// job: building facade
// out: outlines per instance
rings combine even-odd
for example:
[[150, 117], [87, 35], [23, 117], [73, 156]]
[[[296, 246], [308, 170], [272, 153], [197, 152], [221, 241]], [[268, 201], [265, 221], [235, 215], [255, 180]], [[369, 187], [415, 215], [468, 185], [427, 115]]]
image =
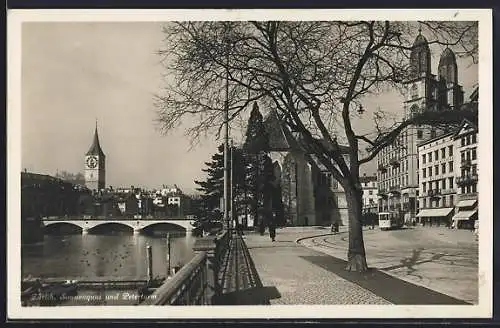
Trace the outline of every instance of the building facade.
[[105, 188], [106, 175], [105, 164], [105, 155], [100, 145], [97, 127], [97, 123], [96, 125], [94, 135], [93, 142], [87, 153], [85, 155], [85, 163], [84, 161], [85, 168], [84, 172], [85, 178], [85, 186], [89, 189], [93, 191], [99, 191]]
[[454, 136], [455, 162], [457, 201], [455, 209], [455, 214], [453, 218], [453, 226], [457, 228], [472, 228], [475, 220], [478, 220], [478, 191], [477, 187], [478, 181], [478, 152], [477, 148], [478, 144], [478, 131], [477, 126], [468, 121], [464, 121]]
[[360, 179], [361, 184], [363, 193], [362, 197], [363, 207], [363, 213], [378, 213], [378, 190], [377, 175], [373, 175], [367, 176], [365, 173]]
[[449, 226], [454, 212], [454, 207], [456, 200], [456, 183], [455, 179], [456, 173], [455, 146], [454, 133], [453, 132], [425, 141], [418, 146], [419, 166], [419, 189], [417, 222], [426, 225], [445, 225]]
[[[444, 132], [429, 126], [407, 126], [393, 143], [381, 151], [377, 157], [377, 170], [379, 202], [379, 211], [390, 212], [404, 217], [405, 222], [414, 222], [417, 213], [419, 194], [419, 163], [417, 146], [424, 141], [435, 138]], [[447, 48], [442, 53], [440, 58], [437, 76], [431, 73], [431, 55], [429, 46], [425, 37], [420, 32], [413, 44], [413, 49], [410, 55], [410, 74], [405, 84], [406, 93], [403, 106], [405, 119], [423, 111], [439, 111], [444, 109], [457, 108], [463, 104], [463, 93], [462, 88], [458, 83], [458, 72], [455, 55], [451, 49]]]

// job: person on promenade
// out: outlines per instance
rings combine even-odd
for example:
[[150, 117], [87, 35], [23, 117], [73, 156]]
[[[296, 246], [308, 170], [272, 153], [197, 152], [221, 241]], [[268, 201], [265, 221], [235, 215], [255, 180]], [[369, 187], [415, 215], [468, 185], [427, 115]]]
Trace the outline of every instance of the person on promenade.
[[274, 222], [272, 222], [274, 221], [270, 222], [269, 227], [269, 234], [272, 242], [276, 241], [275, 240], [276, 234], [276, 227]]

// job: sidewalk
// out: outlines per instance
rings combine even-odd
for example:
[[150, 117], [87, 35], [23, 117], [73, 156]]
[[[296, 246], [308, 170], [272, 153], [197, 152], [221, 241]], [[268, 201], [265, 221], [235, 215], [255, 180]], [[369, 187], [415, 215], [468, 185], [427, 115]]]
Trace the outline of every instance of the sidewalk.
[[[268, 235], [261, 236], [256, 233], [246, 233], [245, 241], [263, 285], [276, 288], [280, 297], [270, 300], [270, 304], [300, 305], [305, 304], [390, 304], [389, 302], [369, 291], [353, 283], [342, 278], [329, 270], [313, 263], [310, 259], [317, 257], [320, 253], [306, 248], [296, 243], [296, 239], [320, 234], [322, 230], [309, 230], [287, 229], [279, 229], [277, 233], [276, 242], [271, 242]], [[328, 258], [324, 254], [319, 257]]]
[[263, 287], [274, 288], [277, 292], [276, 298], [270, 299], [270, 304], [417, 304], [468, 304], [462, 301], [420, 286], [415, 285], [373, 269], [365, 273], [345, 272], [345, 261], [305, 247], [296, 243], [297, 239], [321, 235], [329, 235], [329, 229], [322, 229], [306, 227], [301, 229], [295, 228], [278, 229], [276, 242], [272, 242], [267, 234], [262, 236], [256, 233], [246, 233], [244, 239]]

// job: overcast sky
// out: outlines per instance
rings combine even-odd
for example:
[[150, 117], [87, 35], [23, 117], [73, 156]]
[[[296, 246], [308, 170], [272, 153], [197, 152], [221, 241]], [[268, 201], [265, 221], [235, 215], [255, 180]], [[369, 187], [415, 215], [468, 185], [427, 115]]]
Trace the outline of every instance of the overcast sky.
[[[151, 188], [176, 184], [188, 193], [196, 188], [192, 180], [201, 178], [203, 165], [216, 150], [217, 140], [203, 140], [201, 144], [188, 152], [190, 142], [184, 136], [183, 126], [167, 136], [162, 136], [154, 123], [153, 95], [160, 90], [162, 69], [156, 51], [163, 46], [163, 37], [160, 23], [23, 23], [22, 39], [22, 164], [28, 171], [54, 175], [57, 171], [84, 172], [84, 156], [91, 144], [97, 118], [101, 145], [106, 155], [106, 184], [114, 187], [131, 185]], [[459, 80], [463, 87], [467, 98], [477, 82], [477, 66], [459, 61]], [[397, 93], [389, 93], [376, 97], [376, 106], [395, 112], [402, 110], [402, 100]], [[440, 50], [433, 49], [433, 74], [437, 71]], [[370, 115], [361, 124], [362, 130], [368, 130], [372, 121]], [[374, 172], [374, 165], [369, 165], [364, 169], [369, 173]]]

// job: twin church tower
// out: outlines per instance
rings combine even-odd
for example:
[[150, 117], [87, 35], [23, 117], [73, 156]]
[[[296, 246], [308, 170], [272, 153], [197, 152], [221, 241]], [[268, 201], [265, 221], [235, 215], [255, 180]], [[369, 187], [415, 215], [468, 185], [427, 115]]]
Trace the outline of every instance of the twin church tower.
[[94, 134], [93, 142], [90, 148], [87, 152], [85, 156], [85, 161], [84, 165], [85, 167], [84, 173], [85, 179], [85, 186], [89, 189], [94, 191], [98, 191], [105, 188], [105, 155], [100, 145], [97, 127], [97, 121]]

